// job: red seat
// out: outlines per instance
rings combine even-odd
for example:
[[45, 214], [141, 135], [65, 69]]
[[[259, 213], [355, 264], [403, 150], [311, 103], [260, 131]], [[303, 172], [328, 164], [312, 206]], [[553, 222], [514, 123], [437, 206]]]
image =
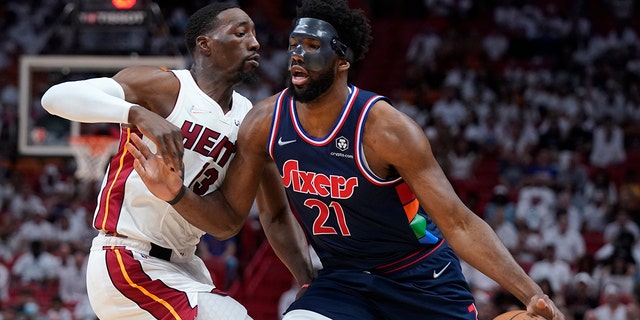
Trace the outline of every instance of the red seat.
[[586, 253], [589, 254], [593, 254], [605, 244], [604, 236], [603, 236], [602, 232], [594, 231], [589, 231], [591, 232], [587, 232], [583, 233], [583, 237], [585, 242], [586, 249]]

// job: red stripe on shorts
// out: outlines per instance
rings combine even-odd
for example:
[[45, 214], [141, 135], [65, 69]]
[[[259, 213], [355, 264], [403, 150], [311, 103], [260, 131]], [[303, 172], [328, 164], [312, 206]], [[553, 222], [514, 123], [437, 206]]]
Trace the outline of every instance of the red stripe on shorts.
[[145, 273], [139, 261], [133, 257], [132, 252], [122, 247], [111, 247], [106, 251], [106, 262], [109, 275], [114, 286], [125, 296], [137, 304], [143, 309], [147, 311], [157, 319], [194, 319], [197, 314], [197, 308], [192, 308], [189, 303], [186, 293], [167, 286], [160, 280], [153, 280]]

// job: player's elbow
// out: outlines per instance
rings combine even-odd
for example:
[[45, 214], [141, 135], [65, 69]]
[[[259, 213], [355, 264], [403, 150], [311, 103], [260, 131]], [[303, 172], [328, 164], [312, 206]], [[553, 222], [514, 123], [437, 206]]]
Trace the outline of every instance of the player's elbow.
[[217, 232], [211, 234], [215, 237], [220, 240], [225, 240], [231, 238], [236, 235], [240, 232], [243, 226], [243, 223], [234, 224], [236, 223], [232, 224], [228, 224], [225, 228], [221, 230], [217, 230]]
[[65, 92], [68, 91], [67, 83], [62, 83], [53, 86], [48, 89], [43, 95], [41, 99], [41, 104], [45, 110], [51, 114], [56, 115], [61, 115], [62, 105], [65, 98]]

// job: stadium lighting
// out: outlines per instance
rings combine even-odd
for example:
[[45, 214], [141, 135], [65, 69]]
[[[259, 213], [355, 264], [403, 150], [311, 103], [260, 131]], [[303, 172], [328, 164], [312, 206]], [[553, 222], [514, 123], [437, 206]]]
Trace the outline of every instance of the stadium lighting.
[[118, 9], [129, 9], [135, 6], [136, 4], [136, 0], [113, 0], [111, 1], [114, 7]]

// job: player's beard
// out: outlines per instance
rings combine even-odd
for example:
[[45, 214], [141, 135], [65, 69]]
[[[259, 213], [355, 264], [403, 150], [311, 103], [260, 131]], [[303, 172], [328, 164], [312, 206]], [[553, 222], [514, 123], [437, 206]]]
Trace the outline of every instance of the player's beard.
[[243, 69], [240, 69], [237, 74], [240, 83], [254, 84], [258, 82], [259, 78], [259, 77], [254, 69], [247, 71]]
[[335, 79], [335, 75], [332, 69], [328, 69], [328, 70], [321, 74], [315, 79], [310, 79], [306, 85], [298, 87], [292, 84], [291, 78], [288, 79], [288, 83], [289, 91], [293, 93], [294, 100], [304, 103], [312, 101], [319, 97], [329, 89], [333, 83]]

